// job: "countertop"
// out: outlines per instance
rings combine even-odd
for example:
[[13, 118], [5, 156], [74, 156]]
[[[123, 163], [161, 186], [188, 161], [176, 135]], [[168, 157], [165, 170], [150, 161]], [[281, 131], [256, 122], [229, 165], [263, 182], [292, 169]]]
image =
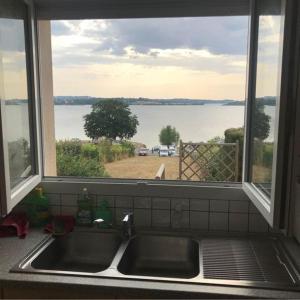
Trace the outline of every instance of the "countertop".
[[100, 278], [80, 277], [60, 275], [31, 274], [23, 273], [11, 273], [10, 269], [35, 247], [39, 243], [47, 236], [41, 230], [31, 229], [29, 235], [24, 239], [20, 239], [16, 237], [4, 238], [0, 238], [0, 285], [5, 288], [7, 286], [28, 286], [38, 284], [42, 286], [45, 285], [48, 287], [65, 285], [70, 286], [97, 288], [126, 289], [139, 289], [157, 291], [179, 292], [193, 294], [197, 295], [202, 294], [212, 294], [216, 297], [223, 295], [233, 295], [243, 297], [264, 298], [300, 298], [300, 292], [292, 291], [283, 291], [263, 289], [253, 288], [233, 287], [223, 286], [215, 286], [200, 284], [176, 283], [156, 281], [135, 280], [121, 279]]

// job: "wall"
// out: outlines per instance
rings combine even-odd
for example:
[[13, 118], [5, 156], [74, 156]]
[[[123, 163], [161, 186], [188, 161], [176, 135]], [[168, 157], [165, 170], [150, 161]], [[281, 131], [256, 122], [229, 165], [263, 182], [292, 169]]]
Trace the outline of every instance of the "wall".
[[[244, 196], [239, 197], [231, 192], [223, 193], [223, 199], [218, 198], [218, 193], [210, 195], [206, 193], [202, 196], [198, 194], [198, 196], [193, 195], [185, 196], [181, 195], [165, 197], [138, 195], [129, 194], [123, 195], [115, 191], [115, 195], [111, 193], [94, 193], [90, 194], [95, 207], [99, 206], [104, 199], [109, 203], [109, 206], [113, 213], [113, 225], [120, 225], [124, 213], [134, 211], [134, 218], [136, 227], [141, 228], [153, 228], [203, 231], [256, 233], [269, 231], [269, 227], [267, 223], [251, 202]], [[50, 201], [50, 210], [53, 215], [76, 215], [77, 209], [77, 201], [81, 194], [77, 192], [60, 192], [58, 193], [48, 192], [54, 189], [46, 185], [45, 190]], [[21, 203], [18, 209], [23, 208]]]

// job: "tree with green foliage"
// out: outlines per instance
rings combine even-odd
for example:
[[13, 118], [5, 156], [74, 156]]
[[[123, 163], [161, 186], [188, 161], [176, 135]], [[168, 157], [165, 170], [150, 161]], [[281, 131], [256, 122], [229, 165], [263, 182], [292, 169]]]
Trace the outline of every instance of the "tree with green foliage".
[[269, 136], [270, 130], [270, 121], [271, 117], [265, 114], [264, 109], [264, 104], [259, 102], [260, 101], [256, 101], [253, 119], [253, 133], [254, 137], [259, 139], [263, 141], [264, 140]]
[[118, 100], [104, 100], [96, 103], [92, 105], [92, 112], [84, 116], [84, 120], [85, 122], [84, 127], [86, 135], [94, 140], [98, 140], [100, 138], [106, 138], [112, 141], [118, 138], [122, 140], [125, 138], [128, 139], [134, 136], [137, 131], [137, 127], [139, 123], [136, 115], [133, 115], [130, 110], [128, 105]]
[[161, 144], [169, 147], [170, 146], [173, 144], [177, 145], [179, 141], [180, 136], [175, 127], [171, 127], [170, 125], [165, 126], [167, 127], [163, 127], [159, 135], [159, 139]]

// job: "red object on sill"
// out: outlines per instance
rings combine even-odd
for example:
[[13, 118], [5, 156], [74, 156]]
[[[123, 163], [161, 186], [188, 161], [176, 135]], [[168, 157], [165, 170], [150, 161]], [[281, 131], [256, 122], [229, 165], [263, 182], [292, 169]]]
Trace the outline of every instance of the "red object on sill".
[[28, 233], [29, 226], [29, 222], [27, 218], [26, 214], [11, 214], [9, 215], [3, 219], [0, 225], [0, 237], [4, 237], [17, 236], [20, 238], [25, 238]]

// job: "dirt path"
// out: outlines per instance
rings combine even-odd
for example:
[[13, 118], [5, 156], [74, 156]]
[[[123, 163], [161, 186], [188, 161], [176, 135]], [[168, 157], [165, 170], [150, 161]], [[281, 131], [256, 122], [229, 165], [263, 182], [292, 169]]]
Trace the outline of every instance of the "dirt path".
[[137, 156], [130, 158], [121, 160], [110, 163], [105, 164], [105, 168], [111, 177], [116, 178], [123, 178], [146, 179], [154, 179], [155, 175], [157, 172], [161, 164], [164, 163], [166, 168], [166, 179], [178, 179], [179, 157], [169, 157], [147, 156]]

